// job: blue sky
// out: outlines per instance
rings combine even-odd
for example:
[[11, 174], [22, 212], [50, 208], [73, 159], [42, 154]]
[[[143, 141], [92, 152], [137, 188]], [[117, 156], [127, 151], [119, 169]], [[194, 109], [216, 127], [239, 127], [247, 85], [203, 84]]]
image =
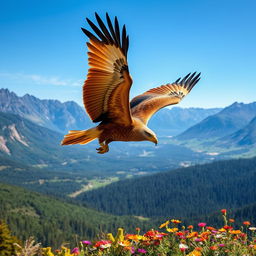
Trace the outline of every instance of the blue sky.
[[95, 22], [94, 11], [98, 12], [100, 16], [104, 16], [106, 11], [112, 16], [117, 16], [121, 25], [125, 23], [130, 37], [130, 46], [128, 54], [129, 69], [134, 81], [131, 93], [131, 97], [157, 86], [173, 81], [189, 72], [198, 71], [202, 72], [202, 78], [198, 84], [179, 106], [184, 107], [222, 107], [231, 104], [235, 101], [242, 102], [251, 102], [256, 100], [256, 35], [255, 31], [256, 23], [255, 15], [256, 5], [256, 0], [198, 0], [152, 1], [105, 1], [77, 0], [73, 1], [57, 0], [10, 0], [1, 2], [0, 17], [0, 57], [0, 87], [7, 88], [15, 92], [20, 96], [28, 93], [43, 99], [58, 99], [62, 101], [73, 100], [82, 105], [82, 85], [88, 71], [87, 58], [86, 37], [79, 27], [88, 27], [85, 21], [86, 16]]

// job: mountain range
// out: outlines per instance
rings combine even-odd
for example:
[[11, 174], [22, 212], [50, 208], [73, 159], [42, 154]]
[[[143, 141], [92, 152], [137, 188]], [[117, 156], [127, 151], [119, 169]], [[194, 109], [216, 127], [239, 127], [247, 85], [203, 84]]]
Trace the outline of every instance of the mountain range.
[[[14, 92], [11, 92], [7, 89], [0, 89], [0, 112], [16, 114], [29, 120], [37, 124], [62, 133], [67, 133], [68, 130], [75, 130], [86, 129], [93, 125], [85, 111], [82, 107], [73, 101], [70, 101], [62, 103], [57, 100], [41, 100], [31, 95], [27, 94], [22, 97], [17, 96]], [[149, 124], [149, 126], [164, 135], [175, 135], [183, 131], [192, 125], [194, 125], [208, 116], [218, 112], [222, 109], [216, 108], [209, 109], [195, 108], [190, 108], [184, 109], [176, 107], [172, 109], [164, 109], [158, 112], [152, 119]]]
[[18, 115], [27, 119], [41, 126], [43, 126], [61, 133], [65, 133], [69, 130], [84, 129], [91, 125], [89, 118], [83, 109], [76, 102], [70, 101], [63, 103], [57, 100], [41, 100], [31, 95], [27, 94], [22, 97], [18, 97], [14, 92], [11, 92], [7, 89], [0, 89], [0, 112], [4, 112]]
[[175, 137], [175, 140], [179, 142], [178, 144], [181, 145], [186, 146], [194, 150], [198, 150], [204, 152], [215, 152], [218, 154], [226, 155], [228, 157], [237, 155], [242, 156], [255, 156], [256, 150], [255, 151], [256, 139], [256, 102], [245, 104], [236, 102], [213, 115], [209, 116], [197, 124], [192, 126], [182, 133]]
[[178, 134], [177, 139], [182, 140], [200, 139], [219, 138], [229, 134], [233, 133], [242, 128], [250, 122], [256, 115], [256, 102], [251, 103], [247, 104], [235, 102], [231, 105], [225, 108], [218, 113], [213, 115], [209, 116], [200, 122], [194, 125], [179, 135]]

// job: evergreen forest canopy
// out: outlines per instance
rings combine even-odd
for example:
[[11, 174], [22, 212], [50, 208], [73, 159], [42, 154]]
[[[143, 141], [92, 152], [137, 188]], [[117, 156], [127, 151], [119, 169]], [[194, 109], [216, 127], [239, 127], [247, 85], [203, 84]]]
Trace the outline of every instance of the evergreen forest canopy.
[[206, 215], [223, 208], [234, 209], [256, 202], [256, 193], [255, 189], [256, 179], [256, 158], [250, 159], [243, 159], [213, 162], [213, 163], [188, 167], [160, 173], [141, 178], [120, 181], [99, 189], [90, 191], [80, 195], [78, 199], [87, 205], [101, 211], [119, 215], [138, 215], [148, 217], [162, 217], [191, 218], [202, 215]]

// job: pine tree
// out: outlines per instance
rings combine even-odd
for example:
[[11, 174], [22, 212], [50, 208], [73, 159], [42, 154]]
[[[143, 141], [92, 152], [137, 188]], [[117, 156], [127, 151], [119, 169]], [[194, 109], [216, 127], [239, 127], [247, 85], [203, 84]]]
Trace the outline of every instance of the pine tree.
[[10, 256], [15, 255], [15, 248], [14, 243], [17, 243], [18, 241], [18, 239], [14, 236], [12, 236], [10, 231], [8, 227], [4, 222], [0, 220], [0, 255], [3, 256]]

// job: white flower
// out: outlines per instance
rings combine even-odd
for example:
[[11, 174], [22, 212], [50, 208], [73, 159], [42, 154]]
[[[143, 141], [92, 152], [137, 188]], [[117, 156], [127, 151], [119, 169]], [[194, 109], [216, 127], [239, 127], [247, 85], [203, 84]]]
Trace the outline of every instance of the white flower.
[[256, 231], [256, 227], [249, 227], [249, 230], [254, 231]]
[[188, 246], [185, 244], [181, 243], [180, 245], [179, 243], [179, 248], [182, 249], [188, 249]]

